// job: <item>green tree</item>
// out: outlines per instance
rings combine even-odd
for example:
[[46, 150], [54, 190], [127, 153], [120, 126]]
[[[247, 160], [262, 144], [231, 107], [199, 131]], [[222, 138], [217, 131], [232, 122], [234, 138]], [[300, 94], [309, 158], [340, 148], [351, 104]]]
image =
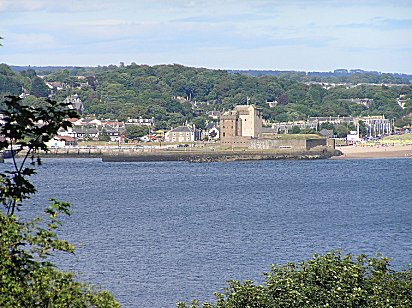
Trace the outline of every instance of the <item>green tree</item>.
[[334, 130], [334, 134], [336, 134], [338, 138], [345, 138], [349, 132], [349, 129], [347, 125], [343, 124], [339, 124], [337, 125], [336, 125]]
[[18, 75], [14, 73], [8, 65], [4, 64], [0, 64], [0, 95], [2, 94], [11, 95], [17, 95], [21, 94], [23, 84], [23, 80]]
[[300, 134], [301, 132], [301, 131], [300, 127], [296, 126], [293, 126], [291, 131], [288, 133], [293, 134]]
[[301, 134], [315, 134], [317, 133], [315, 129], [309, 128], [305, 128], [301, 130]]
[[126, 137], [129, 139], [137, 139], [144, 136], [148, 134], [150, 129], [146, 126], [134, 125], [130, 125], [126, 126]]
[[111, 140], [110, 137], [107, 132], [106, 129], [103, 128], [99, 135], [98, 139], [100, 140], [98, 141], [103, 141], [107, 142]]
[[[264, 72], [238, 73], [234, 74], [227, 71], [185, 67], [181, 65], [164, 65], [152, 66], [131, 64], [123, 67], [112, 66], [92, 68], [71, 68], [57, 71], [49, 70], [44, 80], [65, 82], [68, 88], [53, 94], [56, 100], [64, 99], [76, 87], [75, 91], [85, 103], [85, 112], [108, 118], [126, 119], [130, 117], [155, 117], [156, 122], [166, 123], [166, 127], [187, 121], [193, 122], [196, 117], [191, 105], [195, 101], [206, 103], [201, 107], [207, 111], [229, 109], [238, 104], [244, 104], [248, 96], [251, 103], [263, 108], [264, 119], [285, 121], [290, 120], [302, 120], [310, 116], [363, 116], [383, 114], [388, 118], [398, 119], [408, 115], [411, 111], [411, 107], [403, 109], [397, 105], [396, 100], [401, 94], [410, 96], [412, 92], [409, 81], [404, 77], [399, 77], [389, 74], [349, 73], [330, 73], [309, 75], [299, 72], [283, 72], [279, 74], [271, 75]], [[0, 92], [19, 95], [22, 87], [28, 89], [34, 74], [7, 72], [5, 75], [0, 67]], [[339, 86], [326, 90], [319, 84], [307, 86], [303, 82], [314, 80], [320, 82], [380, 82], [386, 81], [406, 84], [403, 86], [383, 87], [364, 85], [348, 89], [344, 86]], [[371, 98], [375, 102], [368, 107], [359, 104], [338, 101], [347, 98]], [[78, 74], [87, 78], [89, 86], [84, 86], [73, 76]], [[265, 102], [276, 100], [280, 103], [274, 108], [270, 108]], [[172, 113], [179, 117], [178, 121], [171, 119], [167, 113]]]
[[359, 132], [362, 137], [365, 137], [367, 134], [367, 128], [364, 122], [363, 121], [359, 121]]
[[[202, 307], [230, 308], [253, 307], [347, 307], [412, 307], [412, 267], [402, 271], [395, 271], [390, 268], [389, 259], [384, 257], [369, 258], [363, 254], [355, 257], [349, 254], [344, 256], [338, 251], [327, 253], [323, 255], [314, 255], [310, 260], [299, 263], [288, 263], [284, 265], [272, 265], [270, 272], [264, 273], [265, 279], [264, 285], [257, 285], [250, 281], [241, 282], [233, 280], [229, 282], [229, 286], [221, 293], [214, 293], [217, 299], [215, 304], [204, 303]], [[189, 307], [186, 303], [177, 303], [179, 308]], [[198, 307], [198, 301], [193, 301], [190, 308]]]
[[20, 72], [22, 73], [19, 73], [23, 76], [31, 79], [35, 77], [36, 75], [37, 77], [36, 71], [30, 68], [28, 69]]
[[395, 123], [396, 126], [401, 128], [412, 127], [412, 117], [404, 117], [402, 118], [397, 120]]
[[35, 96], [38, 97], [47, 97], [48, 95], [48, 88], [44, 81], [39, 77], [36, 76], [32, 78], [31, 87], [30, 93]]
[[[56, 232], [61, 223], [60, 215], [70, 215], [70, 204], [52, 199], [49, 207], [44, 211], [48, 218], [44, 221], [39, 217], [26, 221], [15, 215], [36, 191], [35, 186], [27, 179], [36, 172], [35, 167], [41, 164], [41, 159], [37, 154], [39, 150], [47, 150], [46, 144], [60, 127], [67, 128], [71, 124], [64, 119], [76, 116], [76, 112], [69, 110], [66, 104], [47, 100], [39, 107], [28, 106], [18, 97], [8, 96], [5, 101], [2, 110], [4, 124], [0, 128], [0, 132], [5, 138], [0, 144], [0, 150], [7, 149], [11, 150], [12, 156], [12, 169], [0, 173], [0, 199], [5, 211], [0, 210], [0, 307], [120, 307], [111, 294], [93, 288], [84, 283], [76, 282], [74, 274], [59, 271], [54, 264], [48, 261], [47, 257], [54, 251], [73, 253], [75, 247], [64, 240], [59, 239]], [[18, 153], [22, 158], [17, 160]]]
[[194, 124], [196, 128], [203, 129], [206, 127], [207, 120], [206, 117], [202, 116], [199, 116], [194, 119], [193, 119], [192, 123]]
[[333, 124], [328, 122], [325, 122], [320, 125], [320, 130], [325, 129], [330, 130], [334, 130], [335, 128]]

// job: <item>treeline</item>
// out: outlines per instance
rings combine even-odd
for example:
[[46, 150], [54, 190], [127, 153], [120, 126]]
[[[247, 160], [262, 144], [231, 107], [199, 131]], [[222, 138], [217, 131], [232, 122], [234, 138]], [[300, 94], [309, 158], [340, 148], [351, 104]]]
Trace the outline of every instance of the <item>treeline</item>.
[[[62, 100], [69, 95], [77, 93], [84, 103], [85, 113], [93, 114], [99, 117], [123, 120], [140, 117], [150, 118], [154, 116], [157, 128], [169, 128], [192, 120], [201, 126], [205, 121], [207, 111], [218, 110], [227, 110], [238, 104], [252, 103], [262, 107], [265, 119], [277, 121], [301, 120], [311, 116], [351, 116], [384, 115], [388, 118], [394, 118], [400, 121], [412, 112], [410, 100], [412, 96], [412, 88], [410, 84], [395, 86], [362, 85], [355, 87], [338, 86], [327, 90], [317, 83], [308, 85], [296, 78], [297, 72], [276, 76], [263, 76], [257, 77], [241, 73], [230, 73], [226, 71], [187, 67], [180, 65], [161, 65], [157, 66], [139, 65], [133, 63], [129, 65], [77, 68], [52, 71], [41, 79], [36, 74], [35, 70], [30, 69], [15, 73], [6, 65], [0, 65], [0, 93], [8, 92], [17, 94], [21, 85], [37, 97], [42, 87], [38, 80], [47, 81], [60, 81], [72, 85], [56, 93], [53, 99]], [[365, 98], [373, 99], [372, 105], [368, 107], [340, 99]], [[78, 87], [77, 75], [87, 77], [88, 86]], [[406, 101], [406, 108], [402, 109], [397, 102], [398, 97]], [[271, 108], [267, 102], [276, 102], [277, 106]]]
[[396, 74], [388, 73], [383, 73], [375, 71], [369, 71], [340, 69], [332, 72], [315, 72], [293, 71], [263, 70], [230, 70], [229, 73], [239, 73], [257, 77], [268, 76], [275, 76], [291, 78], [297, 81], [304, 82], [341, 83], [350, 83], [355, 84], [364, 83], [387, 84], [409, 84], [412, 80], [412, 75], [395, 73]]
[[14, 72], [8, 65], [4, 64], [0, 64], [0, 93], [2, 96], [7, 95], [19, 95], [23, 92], [26, 91], [35, 96], [36, 97], [47, 97], [49, 93], [49, 90], [43, 79], [38, 76], [36, 72], [32, 69], [24, 70], [18, 73]]
[[[394, 84], [409, 84], [412, 80], [412, 74], [392, 73], [383, 73], [376, 71], [366, 71], [358, 69], [354, 70], [340, 69], [336, 70], [327, 72], [312, 72], [284, 70], [228, 70], [229, 73], [235, 74], [239, 73], [257, 77], [266, 76], [279, 76], [287, 78], [296, 79], [299, 81], [306, 82], [315, 81], [329, 83], [341, 83], [345, 82], [354, 84], [361, 83]], [[102, 66], [94, 67], [58, 66], [10, 66], [13, 71], [19, 72], [31, 69], [42, 75], [47, 75], [56, 72], [66, 70], [73, 76], [87, 72], [95, 71]], [[111, 65], [108, 67], [115, 67], [115, 65]]]

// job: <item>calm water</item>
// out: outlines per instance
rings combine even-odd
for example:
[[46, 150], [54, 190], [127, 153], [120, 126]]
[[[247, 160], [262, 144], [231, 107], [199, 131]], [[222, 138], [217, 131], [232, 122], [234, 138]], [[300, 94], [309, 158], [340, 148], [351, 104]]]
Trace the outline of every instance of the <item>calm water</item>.
[[65, 221], [61, 234], [79, 247], [75, 256], [57, 256], [62, 268], [82, 273], [81, 278], [109, 289], [124, 307], [174, 307], [178, 300], [188, 301], [192, 299], [211, 300], [213, 292], [225, 287], [225, 281], [231, 279], [250, 279], [261, 282], [261, 273], [269, 269], [269, 264], [305, 260], [316, 252], [322, 253], [334, 249], [341, 249], [345, 252], [374, 254], [379, 252], [392, 258], [394, 267], [400, 269], [412, 261], [412, 159], [292, 161], [270, 161], [199, 164], [165, 162], [159, 163], [103, 163], [97, 159], [56, 160], [46, 160], [35, 180], [39, 193], [33, 201], [40, 207], [48, 196], [71, 202], [73, 215]]

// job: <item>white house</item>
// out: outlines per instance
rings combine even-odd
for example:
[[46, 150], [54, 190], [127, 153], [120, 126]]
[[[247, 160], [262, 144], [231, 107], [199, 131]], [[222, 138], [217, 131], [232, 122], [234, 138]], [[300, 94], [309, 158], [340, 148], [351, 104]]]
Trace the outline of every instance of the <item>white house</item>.
[[66, 144], [66, 142], [65, 141], [61, 139], [57, 137], [53, 137], [52, 139], [47, 142], [46, 143], [46, 144], [49, 149], [52, 148], [64, 148]]
[[73, 94], [75, 95], [68, 96], [64, 101], [67, 105], [68, 104], [70, 109], [73, 109], [77, 111], [82, 114], [84, 110], [83, 102], [81, 100], [77, 94]]
[[220, 132], [218, 128], [218, 124], [215, 122], [211, 122], [204, 128], [206, 129], [205, 136], [210, 141], [215, 141], [219, 140], [220, 136]]
[[208, 132], [208, 137], [209, 141], [214, 141], [219, 140], [220, 136], [220, 134], [219, 129], [215, 126], [211, 128]]
[[141, 118], [130, 118], [126, 121], [125, 125], [133, 125], [144, 126], [153, 127], [154, 125], [154, 119], [153, 117], [149, 119], [150, 118], [143, 118], [139, 117]]
[[191, 142], [195, 141], [195, 128], [191, 126], [179, 126], [165, 133], [165, 141], [168, 142]]
[[49, 147], [47, 148], [63, 148], [69, 146], [76, 146], [77, 144], [77, 140], [76, 142], [75, 138], [68, 136], [60, 136], [58, 135], [54, 137], [49, 141], [45, 144]]
[[73, 129], [73, 131], [75, 134], [74, 138], [75, 138], [78, 140], [92, 139], [97, 140], [99, 136], [99, 132], [97, 129], [93, 128], [84, 128], [80, 127], [82, 128], [77, 128]]
[[349, 143], [353, 143], [360, 142], [362, 140], [359, 136], [359, 131], [351, 131], [349, 132], [351, 133], [347, 134], [346, 141]]
[[119, 130], [114, 128], [110, 126], [106, 126], [106, 127], [102, 129], [102, 133], [106, 134], [110, 139], [110, 141], [115, 142], [117, 142], [121, 140], [121, 135]]
[[59, 128], [58, 133], [57, 131], [58, 136], [68, 136], [73, 138], [77, 138], [77, 134], [75, 130], [71, 127], [68, 127], [67, 130], [63, 128]]

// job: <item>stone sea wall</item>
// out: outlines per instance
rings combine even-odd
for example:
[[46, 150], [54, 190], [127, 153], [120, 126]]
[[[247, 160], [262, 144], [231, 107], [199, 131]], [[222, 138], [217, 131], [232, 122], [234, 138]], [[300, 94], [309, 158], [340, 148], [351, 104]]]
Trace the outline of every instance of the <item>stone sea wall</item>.
[[143, 162], [166, 161], [208, 162], [225, 162], [236, 161], [259, 160], [297, 159], [326, 159], [343, 154], [338, 150], [334, 150], [327, 148], [314, 150], [302, 150], [296, 151], [290, 149], [274, 150], [245, 150], [207, 151], [186, 149], [182, 150], [137, 150], [129, 151], [131, 150], [120, 151], [93, 149], [75, 149], [65, 150], [61, 149], [40, 153], [40, 157], [45, 158], [100, 158], [105, 162]]
[[177, 161], [200, 162], [224, 162], [237, 161], [260, 160], [298, 159], [326, 159], [335, 156], [341, 155], [341, 152], [336, 150], [320, 150], [316, 151], [300, 151], [296, 152], [288, 151], [227, 151], [205, 152], [157, 152], [133, 154], [127, 153], [112, 155], [103, 155], [101, 159], [105, 162], [140, 162], [163, 161]]

